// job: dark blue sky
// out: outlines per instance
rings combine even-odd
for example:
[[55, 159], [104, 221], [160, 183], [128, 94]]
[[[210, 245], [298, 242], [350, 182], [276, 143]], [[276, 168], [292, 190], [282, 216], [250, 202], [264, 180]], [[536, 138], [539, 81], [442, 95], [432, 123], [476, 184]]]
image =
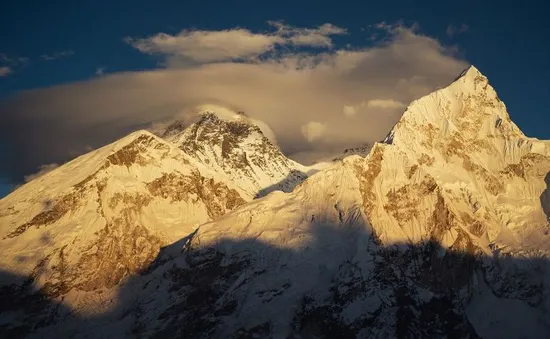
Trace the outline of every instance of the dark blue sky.
[[[328, 22], [348, 29], [350, 33], [344, 42], [360, 46], [368, 44], [365, 36], [353, 32], [360, 32], [361, 28], [383, 21], [392, 23], [402, 19], [406, 24], [418, 23], [422, 33], [437, 39], [447, 45], [457, 45], [466, 61], [473, 64], [487, 76], [507, 106], [512, 118], [527, 135], [550, 140], [548, 102], [550, 95], [550, 40], [547, 19], [547, 5], [542, 1], [504, 2], [490, 1], [400, 1], [387, 2], [345, 1], [232, 1], [107, 1], [99, 0], [61, 1], [19, 1], [3, 1], [0, 7], [0, 53], [5, 56], [3, 66], [10, 66], [13, 72], [0, 78], [0, 98], [7, 98], [21, 90], [38, 88], [93, 78], [98, 68], [104, 68], [108, 73], [155, 68], [158, 60], [139, 53], [121, 40], [125, 37], [146, 36], [161, 32], [174, 34], [185, 28], [215, 30], [242, 27], [252, 30], [265, 30], [267, 20], [282, 20], [294, 26], [316, 26]], [[449, 25], [469, 27], [465, 32], [450, 37], [446, 32]], [[8, 185], [0, 185], [0, 197], [8, 190]], [[2, 156], [9, 161], [5, 149]]]

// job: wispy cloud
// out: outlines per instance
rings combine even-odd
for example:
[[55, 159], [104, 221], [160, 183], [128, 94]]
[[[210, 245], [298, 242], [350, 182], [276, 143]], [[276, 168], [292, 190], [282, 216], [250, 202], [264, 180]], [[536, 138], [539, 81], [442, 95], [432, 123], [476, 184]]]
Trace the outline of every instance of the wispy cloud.
[[372, 99], [367, 101], [363, 101], [356, 105], [350, 104], [344, 105], [343, 110], [344, 116], [351, 117], [363, 111], [382, 110], [399, 110], [405, 108], [405, 104], [399, 101], [392, 99]]
[[28, 182], [42, 176], [43, 175], [53, 170], [58, 167], [59, 167], [59, 164], [53, 163], [51, 164], [41, 165], [39, 168], [38, 172], [28, 175], [24, 176], [24, 182]]
[[343, 110], [344, 115], [349, 117], [353, 116], [357, 114], [357, 109], [352, 105], [344, 105]]
[[325, 132], [327, 128], [323, 123], [316, 121], [311, 121], [301, 126], [301, 131], [305, 138], [310, 142], [312, 142], [321, 137]]
[[253, 33], [245, 29], [232, 29], [234, 30], [216, 31], [193, 31], [185, 30], [174, 36], [163, 33], [160, 33], [148, 38], [139, 39], [131, 38], [126, 38], [126, 41], [141, 52], [187, 58], [193, 61], [208, 62], [221, 61], [235, 59], [246, 59], [257, 56], [273, 48], [276, 43], [281, 40], [279, 37]]
[[44, 54], [40, 56], [40, 58], [47, 61], [51, 61], [69, 57], [75, 54], [74, 53], [74, 52], [70, 50], [66, 50], [66, 51], [55, 52], [51, 54]]
[[277, 29], [275, 34], [283, 39], [283, 44], [289, 44], [297, 46], [324, 47], [331, 48], [333, 44], [331, 37], [333, 35], [342, 35], [347, 33], [346, 29], [327, 23], [324, 24], [316, 28], [301, 28], [293, 27], [284, 23], [283, 21], [269, 21], [268, 23]]
[[446, 33], [449, 37], [453, 37], [457, 35], [461, 34], [465, 32], [469, 29], [469, 26], [463, 23], [464, 24], [458, 25], [450, 24], [447, 26]]
[[[4, 77], [17, 72], [20, 68], [31, 64], [31, 58], [19, 56], [9, 55], [5, 53], [0, 53], [0, 77]], [[66, 51], [57, 52], [50, 54], [44, 54], [37, 57], [34, 57], [32, 61], [36, 59], [41, 59], [45, 61], [51, 61], [72, 56], [75, 52], [68, 50]]]
[[366, 105], [369, 108], [393, 109], [397, 109], [404, 108], [405, 104], [401, 102], [391, 99], [372, 99], [367, 102]]
[[269, 33], [255, 33], [243, 28], [237, 28], [219, 31], [195, 30], [184, 30], [174, 36], [164, 33], [159, 33], [146, 38], [136, 38], [128, 37], [123, 40], [140, 51], [149, 54], [158, 54], [167, 56], [169, 61], [189, 61], [203, 63], [237, 60], [252, 60], [272, 51], [278, 46], [304, 46], [326, 48], [332, 47], [331, 35], [345, 34], [347, 30], [327, 23], [315, 28], [298, 28], [285, 24], [281, 21], [269, 21], [268, 24], [276, 30]]
[[[371, 28], [382, 37], [370, 46], [308, 48], [306, 52], [300, 49], [282, 52], [275, 50], [258, 58], [250, 57], [271, 49], [273, 40], [282, 41], [298, 34], [285, 35], [277, 27], [273, 33], [257, 33], [242, 29], [234, 29], [216, 32], [192, 31], [178, 35], [144, 41], [132, 40], [140, 51], [162, 53], [165, 62], [162, 68], [141, 72], [110, 73], [87, 81], [23, 93], [0, 106], [0, 113], [4, 118], [0, 133], [16, 146], [15, 172], [31, 173], [39, 164], [64, 162], [69, 158], [67, 144], [76, 152], [85, 152], [88, 145], [96, 147], [121, 137], [132, 130], [147, 127], [156, 122], [192, 115], [200, 105], [211, 104], [245, 111], [252, 118], [266, 123], [271, 127], [283, 152], [300, 161], [312, 160], [333, 155], [345, 148], [381, 140], [402, 114], [404, 105], [449, 82], [467, 66], [466, 62], [453, 54], [453, 50], [431, 37], [421, 34], [418, 28], [392, 24]], [[169, 61], [177, 54], [208, 62], [180, 68]], [[330, 25], [309, 28], [317, 32], [345, 32]], [[223, 42], [219, 34], [235, 43]], [[342, 119], [345, 113], [351, 118]], [[243, 42], [235, 37], [244, 37]], [[221, 48], [219, 42], [228, 49]]]
[[28, 63], [29, 58], [25, 57], [9, 55], [4, 53], [0, 53], [0, 77], [4, 77], [14, 73], [16, 69]]
[[0, 77], [8, 76], [8, 75], [12, 73], [12, 69], [10, 67], [6, 66], [1, 66], [0, 69]]
[[100, 67], [96, 69], [95, 74], [97, 76], [101, 76], [105, 74], [106, 67]]
[[29, 58], [25, 57], [7, 55], [9, 54], [0, 53], [0, 63], [9, 65], [13, 66], [23, 64], [29, 61]]

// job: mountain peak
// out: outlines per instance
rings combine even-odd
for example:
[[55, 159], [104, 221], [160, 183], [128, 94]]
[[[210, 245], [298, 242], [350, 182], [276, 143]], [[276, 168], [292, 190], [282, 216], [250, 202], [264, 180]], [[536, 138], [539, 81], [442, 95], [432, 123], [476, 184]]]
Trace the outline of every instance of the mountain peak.
[[200, 118], [197, 124], [212, 123], [216, 124], [236, 122], [244, 123], [252, 126], [256, 126], [252, 123], [251, 123], [249, 118], [244, 112], [240, 111], [236, 112], [232, 115], [220, 114], [216, 111], [210, 110], [199, 112]]
[[419, 143], [423, 145], [430, 145], [443, 138], [451, 136], [471, 140], [478, 140], [495, 137], [523, 136], [523, 134], [511, 120], [504, 104], [500, 99], [486, 77], [473, 65], [465, 70], [449, 85], [412, 102], [394, 127], [384, 140], [383, 143], [391, 144], [398, 143], [402, 145], [404, 149], [408, 149]]
[[201, 119], [209, 119], [226, 121], [230, 121], [243, 119], [248, 120], [249, 118], [247, 114], [243, 111], [219, 105], [208, 104], [206, 105], [201, 105], [196, 107], [198, 115], [200, 115]]
[[223, 122], [240, 122], [255, 126], [257, 126], [251, 120], [251, 119], [245, 112], [240, 110], [236, 111], [231, 110], [223, 108], [214, 109], [209, 109], [199, 112], [200, 120], [199, 118], [199, 123], [204, 122], [220, 123]]
[[219, 118], [217, 114], [213, 111], [206, 111], [199, 113], [199, 114], [201, 118], [199, 119], [198, 124], [204, 123], [207, 122], [213, 122], [217, 123], [221, 121], [222, 119]]
[[183, 131], [180, 136], [194, 134], [193, 138], [199, 141], [205, 141], [211, 139], [215, 141], [221, 138], [224, 139], [228, 138], [237, 139], [241, 141], [248, 137], [263, 142], [267, 141], [260, 128], [251, 122], [246, 116], [235, 114], [234, 116], [220, 115], [213, 111], [206, 111], [201, 113], [201, 117], [199, 121], [189, 126], [189, 128]]
[[[174, 144], [195, 160], [204, 165], [230, 177], [232, 182], [238, 183], [246, 195], [252, 198], [262, 196], [274, 190], [290, 191], [298, 183], [304, 180], [307, 176], [308, 169], [286, 158], [256, 123], [262, 123], [247, 116], [244, 112], [231, 110], [223, 107], [218, 109], [210, 106], [200, 112], [200, 120], [182, 129], [182, 125], [176, 123], [171, 133], [162, 135], [165, 139]], [[264, 124], [264, 128], [270, 128]]]
[[207, 125], [214, 126], [226, 126], [228, 123], [235, 122], [248, 125], [253, 129], [257, 127], [259, 128], [249, 116], [244, 111], [229, 109], [221, 106], [211, 105], [202, 105], [197, 107], [195, 111], [190, 116], [186, 116], [172, 121], [166, 124], [161, 124], [157, 127], [152, 127], [151, 131], [155, 134], [162, 138], [171, 140], [172, 141], [180, 137], [183, 132], [189, 127], [194, 126], [203, 126]]
[[476, 76], [483, 76], [483, 74], [473, 65], [471, 65], [463, 71], [461, 73], [455, 80], [455, 81], [461, 79], [475, 79]]
[[488, 78], [479, 71], [475, 66], [471, 65], [463, 71], [460, 74], [452, 83], [445, 87], [433, 93], [436, 93], [442, 90], [445, 90], [457, 92], [461, 92], [467, 94], [487, 92], [491, 98], [489, 99], [498, 99], [494, 90], [489, 84]]

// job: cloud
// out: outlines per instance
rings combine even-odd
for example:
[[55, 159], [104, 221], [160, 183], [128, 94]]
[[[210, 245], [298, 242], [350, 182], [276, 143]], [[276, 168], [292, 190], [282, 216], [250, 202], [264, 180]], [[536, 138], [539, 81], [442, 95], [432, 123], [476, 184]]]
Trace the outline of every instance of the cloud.
[[449, 37], [453, 37], [462, 33], [466, 32], [469, 28], [469, 26], [463, 23], [459, 26], [452, 24], [450, 24], [447, 26], [446, 33]]
[[8, 75], [12, 73], [12, 69], [10, 67], [6, 66], [2, 66], [1, 68], [0, 66], [0, 77], [3, 77]]
[[[362, 101], [361, 103], [354, 105], [344, 105], [343, 111], [344, 115], [349, 117], [354, 116], [360, 112], [364, 112], [370, 109], [377, 109], [400, 110], [407, 106], [403, 103], [396, 100], [390, 99], [372, 99], [367, 101]], [[399, 83], [402, 81], [400, 79]]]
[[236, 60], [253, 60], [268, 52], [274, 51], [276, 47], [285, 45], [298, 46], [323, 47], [328, 48], [332, 47], [331, 35], [345, 34], [346, 30], [331, 24], [324, 24], [316, 28], [298, 28], [287, 25], [280, 21], [269, 21], [268, 24], [276, 29], [273, 33], [253, 33], [247, 29], [239, 28], [218, 31], [196, 30], [184, 30], [174, 36], [164, 33], [159, 33], [146, 38], [125, 37], [124, 41], [143, 53], [164, 55], [169, 57], [173, 65], [175, 61], [188, 61], [202, 63]]
[[14, 73], [17, 68], [26, 64], [30, 60], [26, 57], [23, 57], [4, 54], [5, 53], [0, 53], [0, 78]]
[[344, 115], [349, 117], [353, 116], [357, 114], [357, 111], [355, 107], [351, 105], [344, 105], [343, 111]]
[[41, 165], [38, 172], [28, 175], [24, 176], [24, 180], [25, 182], [29, 182], [35, 179], [36, 179], [58, 167], [59, 167], [59, 164], [53, 163], [51, 164]]
[[[113, 141], [136, 129], [149, 127], [156, 122], [176, 117], [192, 115], [198, 105], [211, 104], [244, 111], [253, 119], [264, 122], [271, 128], [282, 151], [297, 161], [310, 161], [333, 155], [347, 148], [381, 140], [402, 114], [402, 107], [387, 105], [384, 109], [364, 103], [374, 100], [392, 100], [398, 103], [408, 103], [452, 81], [468, 64], [435, 39], [424, 35], [410, 28], [411, 27], [376, 28], [382, 38], [368, 46], [355, 46], [351, 49], [337, 47], [312, 51], [299, 50], [282, 53], [277, 51], [249, 61], [219, 61], [182, 68], [172, 68], [170, 62], [165, 62], [162, 68], [139, 72], [111, 73], [85, 81], [23, 92], [0, 104], [0, 114], [4, 119], [0, 127], [0, 134], [13, 149], [14, 157], [12, 175], [21, 175], [35, 172], [40, 164], [65, 162], [75, 154], [86, 152], [86, 145], [97, 147]], [[344, 105], [353, 106], [357, 113], [353, 119], [342, 119]], [[215, 52], [206, 59], [215, 60], [234, 51], [219, 52], [214, 46]], [[200, 43], [188, 45], [201, 51], [211, 52]], [[287, 39], [282, 33], [271, 33], [280, 39]], [[185, 50], [188, 55], [198, 55], [197, 51]], [[165, 61], [174, 55], [164, 54]], [[237, 50], [244, 50], [242, 44]]]
[[285, 24], [281, 21], [268, 21], [269, 24], [277, 29], [276, 34], [284, 39], [284, 43], [286, 43], [298, 46], [325, 47], [329, 48], [333, 46], [332, 42], [331, 35], [339, 35], [346, 34], [347, 30], [331, 24], [330, 23], [326, 23], [314, 29], [306, 28], [296, 28]]
[[97, 76], [101, 76], [105, 74], [106, 67], [100, 67], [96, 69], [95, 75]]
[[311, 121], [306, 124], [301, 126], [301, 131], [304, 137], [310, 142], [312, 142], [319, 138], [323, 135], [326, 130], [326, 126], [322, 123], [315, 121]]
[[160, 33], [150, 37], [138, 39], [134, 38], [126, 38], [125, 41], [141, 52], [153, 54], [160, 54], [183, 57], [194, 61], [203, 62], [210, 62], [237, 59], [246, 59], [257, 56], [273, 48], [280, 38], [276, 36], [271, 36], [260, 34], [255, 34], [246, 29], [232, 29], [234, 30], [214, 31], [195, 31], [185, 30], [174, 36], [164, 33]]
[[16, 56], [12, 56], [2, 53], [0, 53], [0, 63], [13, 66], [19, 65], [28, 62], [29, 58], [25, 57]]
[[401, 102], [391, 99], [372, 99], [367, 102], [366, 106], [369, 108], [393, 109], [400, 109], [406, 107], [404, 106], [406, 105]]
[[51, 61], [59, 59], [68, 57], [74, 55], [74, 52], [70, 50], [66, 50], [66, 51], [55, 52], [51, 54], [44, 54], [40, 56], [40, 58], [47, 61]]
[[[30, 60], [28, 57], [25, 57], [10, 55], [4, 53], [0, 53], [0, 77], [6, 76], [15, 72], [20, 68], [29, 64]], [[62, 52], [57, 52], [50, 55], [45, 54], [40, 56], [39, 58], [48, 61], [50, 61], [70, 56], [74, 54], [72, 51], [60, 51]]]

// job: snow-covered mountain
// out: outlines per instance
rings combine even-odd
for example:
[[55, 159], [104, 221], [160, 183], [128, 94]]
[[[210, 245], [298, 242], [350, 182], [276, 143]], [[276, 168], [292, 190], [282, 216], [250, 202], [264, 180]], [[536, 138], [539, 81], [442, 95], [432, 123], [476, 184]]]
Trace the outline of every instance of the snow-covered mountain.
[[199, 121], [187, 127], [182, 121], [176, 121], [159, 133], [161, 137], [177, 145], [182, 150], [199, 162], [217, 172], [224, 174], [242, 190], [244, 194], [252, 198], [264, 196], [273, 191], [278, 190], [289, 192], [299, 183], [303, 181], [307, 176], [315, 171], [299, 164], [287, 158], [281, 152], [243, 112], [234, 112], [230, 115], [226, 111], [222, 118], [215, 111], [209, 110], [202, 113]]
[[245, 203], [238, 191], [223, 177], [197, 163], [176, 147], [146, 131], [138, 131], [114, 143], [80, 157], [24, 185], [0, 201], [0, 245], [3, 254], [0, 259], [2, 270], [17, 272], [23, 279], [29, 277], [52, 298], [77, 290], [73, 298], [88, 298], [87, 292], [94, 294], [99, 290], [115, 286], [127, 276], [141, 271], [155, 259], [161, 247], [171, 243], [193, 232], [197, 226]]
[[[8, 248], [1, 260], [3, 286], [0, 292], [0, 332], [1, 336], [70, 337], [298, 338], [542, 338], [550, 337], [550, 189], [550, 143], [527, 137], [515, 125], [487, 79], [472, 66], [448, 86], [413, 102], [382, 143], [376, 143], [366, 156], [350, 155], [303, 181], [291, 193], [274, 192], [262, 198], [250, 201], [266, 181], [249, 173], [277, 173], [262, 154], [278, 163], [279, 156], [261, 143], [258, 132], [245, 121], [222, 121], [210, 113], [187, 129], [175, 126], [164, 136], [179, 147], [142, 132], [77, 159], [28, 184], [0, 201], [2, 248]], [[214, 220], [177, 234], [187, 213], [177, 214], [180, 208], [199, 209], [207, 216], [211, 200], [218, 201]], [[178, 180], [159, 180], [177, 172], [190, 179], [192, 173], [214, 186], [207, 197], [198, 193], [183, 202], [172, 198], [186, 196], [199, 185], [183, 184]], [[92, 274], [75, 276], [70, 269], [75, 259]], [[117, 151], [143, 137], [137, 152]], [[98, 284], [103, 276], [124, 277], [109, 284]], [[172, 245], [154, 239], [169, 239], [156, 234], [174, 233]], [[42, 196], [52, 197], [53, 206], [43, 205]], [[83, 250], [80, 242], [93, 243], [95, 247]], [[137, 191], [147, 197], [123, 198]], [[137, 259], [143, 263], [136, 269], [129, 269]], [[53, 235], [41, 237], [41, 231], [54, 231]]]
[[[505, 107], [483, 75], [472, 66], [449, 86], [411, 103], [401, 119], [382, 143], [375, 144], [367, 157], [351, 156], [307, 180], [289, 196], [275, 194], [231, 212], [215, 222], [201, 226], [190, 242], [190, 256], [200, 261], [215, 248], [215, 254], [245, 267], [219, 301], [222, 305], [238, 304], [238, 312], [230, 318], [214, 317], [218, 322], [208, 333], [214, 337], [225, 337], [245, 329], [262, 337], [268, 334], [278, 338], [311, 337], [412, 338], [423, 337], [544, 338], [550, 336], [550, 229], [546, 214], [549, 210], [547, 179], [550, 168], [548, 142], [525, 137], [510, 119]], [[232, 278], [221, 273], [220, 281]], [[214, 318], [210, 313], [203, 320]]]

